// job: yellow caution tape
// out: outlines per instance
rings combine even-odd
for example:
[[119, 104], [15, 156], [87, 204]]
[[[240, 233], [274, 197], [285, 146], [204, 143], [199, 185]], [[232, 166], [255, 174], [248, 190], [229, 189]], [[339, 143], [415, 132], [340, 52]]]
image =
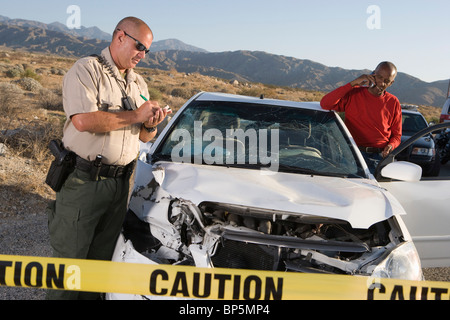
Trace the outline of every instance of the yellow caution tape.
[[299, 300], [303, 299], [366, 300], [431, 300], [450, 299], [450, 282], [413, 281], [342, 275], [329, 275], [217, 268], [200, 268], [189, 266], [120, 263], [119, 262], [36, 257], [0, 255], [0, 286], [27, 287], [97, 292], [108, 292], [177, 298], [233, 300], [237, 299], [254, 300]]

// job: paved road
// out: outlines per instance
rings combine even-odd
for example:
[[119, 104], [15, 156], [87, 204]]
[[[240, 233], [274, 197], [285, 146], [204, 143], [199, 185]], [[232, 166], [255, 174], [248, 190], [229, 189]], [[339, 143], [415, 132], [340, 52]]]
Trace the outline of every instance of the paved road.
[[442, 165], [441, 166], [440, 177], [449, 177], [450, 180], [450, 162], [446, 163], [448, 164]]

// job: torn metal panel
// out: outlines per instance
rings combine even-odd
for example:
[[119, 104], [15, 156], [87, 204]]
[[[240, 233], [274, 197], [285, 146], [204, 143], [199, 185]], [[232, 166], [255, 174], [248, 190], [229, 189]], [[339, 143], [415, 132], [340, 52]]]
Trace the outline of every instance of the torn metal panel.
[[[159, 164], [154, 168], [148, 164], [140, 163], [138, 167], [146, 167], [147, 174], [140, 176], [136, 181], [136, 190], [133, 195], [154, 201], [174, 198], [187, 200], [198, 206], [203, 202], [213, 202], [287, 212], [292, 215], [310, 215], [337, 219], [347, 221], [355, 228], [367, 228], [376, 223], [387, 219], [395, 215], [401, 215], [405, 212], [395, 199], [379, 186], [355, 179], [345, 179], [339, 178], [278, 173], [274, 175], [261, 175], [258, 170], [247, 170], [244, 176], [241, 169], [190, 164], [169, 163], [164, 162]], [[156, 170], [160, 177], [165, 176], [161, 184], [157, 184], [153, 176], [148, 178], [148, 171]], [[148, 187], [146, 191], [141, 190], [144, 185]]]

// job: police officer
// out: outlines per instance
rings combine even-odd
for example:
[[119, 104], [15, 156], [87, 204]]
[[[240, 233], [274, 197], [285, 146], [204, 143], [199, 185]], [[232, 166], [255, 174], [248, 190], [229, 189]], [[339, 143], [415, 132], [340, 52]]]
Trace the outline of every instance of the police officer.
[[[144, 58], [150, 47], [153, 40], [153, 33], [146, 23], [136, 17], [127, 17], [120, 21], [114, 31], [111, 43], [99, 56], [86, 57], [78, 60], [65, 76], [63, 82], [63, 104], [67, 119], [64, 128], [62, 140], [64, 147], [75, 154], [75, 167], [56, 196], [56, 201], [49, 206], [49, 227], [50, 241], [55, 257], [104, 260], [110, 260], [126, 213], [129, 189], [129, 178], [134, 167], [134, 163], [139, 151], [139, 141], [148, 142], [156, 135], [156, 127], [166, 116], [169, 111], [162, 109], [156, 101], [149, 101], [148, 87], [142, 77], [133, 70], [140, 60]], [[70, 291], [49, 290], [47, 299], [97, 299], [100, 294]]]

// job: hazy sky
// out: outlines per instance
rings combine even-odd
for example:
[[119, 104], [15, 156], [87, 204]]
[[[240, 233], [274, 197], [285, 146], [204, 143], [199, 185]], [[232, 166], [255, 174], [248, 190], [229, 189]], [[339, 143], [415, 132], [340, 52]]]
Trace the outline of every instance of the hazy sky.
[[[139, 0], [132, 1], [100, 0], [41, 0], [37, 1], [25, 0], [1, 0], [0, 15], [49, 23], [56, 21], [73, 26], [79, 21], [86, 27], [96, 26], [111, 34], [119, 20], [126, 16], [137, 16], [149, 24], [155, 34], [155, 41], [174, 38], [212, 52], [243, 50], [256, 50], [315, 61], [328, 66], [336, 66], [348, 69], [373, 69], [381, 60], [389, 60], [395, 63], [399, 70], [428, 82], [450, 79], [450, 0], [387, 0], [383, 1], [349, 0], [334, 1], [316, 0], [312, 1], [296, 0]], [[67, 10], [72, 5], [77, 5], [80, 14]]]

